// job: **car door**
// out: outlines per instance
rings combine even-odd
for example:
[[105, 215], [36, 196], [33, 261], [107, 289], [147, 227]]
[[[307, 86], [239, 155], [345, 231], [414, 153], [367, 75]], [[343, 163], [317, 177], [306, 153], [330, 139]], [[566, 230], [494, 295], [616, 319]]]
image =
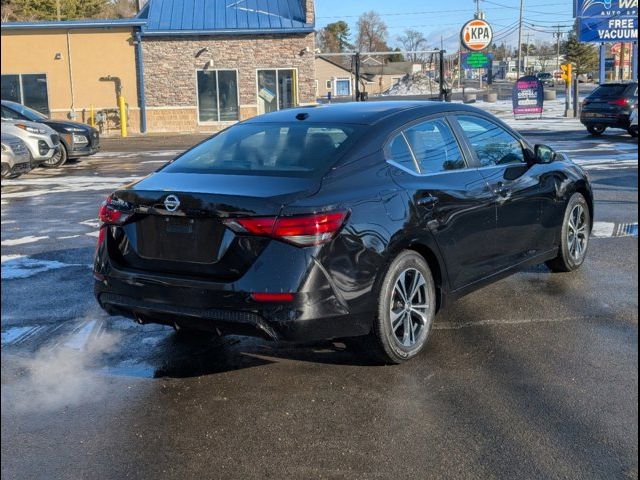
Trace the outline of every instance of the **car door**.
[[532, 153], [522, 140], [497, 123], [487, 118], [470, 114], [456, 115], [456, 120], [479, 166], [479, 171], [485, 179], [493, 193], [497, 224], [493, 245], [496, 249], [495, 254], [501, 269], [521, 262], [528, 258], [552, 249], [556, 231], [544, 219], [545, 212], [552, 211], [556, 197], [556, 184], [553, 177], [545, 166], [530, 163], [526, 160]]
[[411, 212], [411, 218], [406, 227], [405, 235], [416, 237], [428, 233], [433, 235], [445, 264], [450, 290], [456, 290], [483, 278], [494, 269], [495, 260], [489, 249], [496, 225], [493, 194], [478, 169], [468, 163], [447, 119], [442, 116], [426, 119], [408, 126], [395, 134], [390, 141], [385, 152], [389, 163], [398, 167], [394, 178], [408, 193]]

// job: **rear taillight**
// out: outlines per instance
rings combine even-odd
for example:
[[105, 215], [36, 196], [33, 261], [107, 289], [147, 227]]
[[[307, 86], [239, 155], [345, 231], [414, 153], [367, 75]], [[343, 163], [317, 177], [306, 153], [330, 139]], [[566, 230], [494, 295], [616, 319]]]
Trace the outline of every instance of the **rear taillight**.
[[268, 237], [280, 240], [299, 246], [314, 246], [329, 242], [333, 239], [343, 226], [348, 216], [348, 212], [332, 212], [319, 214], [285, 217], [249, 217], [229, 219], [224, 221], [225, 225], [237, 233]]
[[624, 98], [620, 98], [612, 101], [609, 101], [608, 104], [616, 106], [624, 107], [629, 106], [630, 102], [628, 99]]
[[124, 223], [131, 217], [131, 213], [120, 210], [114, 205], [113, 197], [109, 197], [105, 202], [103, 202], [99, 209], [98, 217], [102, 225], [120, 225]]

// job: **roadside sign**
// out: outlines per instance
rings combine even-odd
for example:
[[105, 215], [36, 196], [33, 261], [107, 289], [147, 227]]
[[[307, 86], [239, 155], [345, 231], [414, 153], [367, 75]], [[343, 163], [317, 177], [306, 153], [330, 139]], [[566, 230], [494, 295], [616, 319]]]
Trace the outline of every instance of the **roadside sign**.
[[616, 17], [600, 17], [596, 18], [584, 17], [580, 17], [578, 25], [579, 35], [580, 42], [595, 42], [599, 43], [614, 42], [629, 42], [638, 40], [638, 17], [630, 17], [626, 18]]
[[519, 79], [516, 83], [513, 89], [513, 109], [514, 115], [525, 114], [542, 114], [544, 105], [544, 88], [542, 83], [536, 76], [526, 76]]
[[488, 48], [491, 44], [493, 40], [493, 31], [491, 26], [486, 21], [479, 19], [475, 19], [466, 23], [461, 30], [461, 41], [464, 47], [473, 52], [479, 52]]
[[574, 17], [591, 17], [589, 18], [603, 17], [607, 18], [614, 17], [618, 18], [629, 17], [637, 17], [638, 13], [638, 0], [574, 0]]
[[466, 53], [462, 55], [462, 67], [465, 69], [474, 69], [487, 68], [492, 60], [493, 56], [492, 54], [486, 54], [479, 52], [474, 52], [470, 53]]

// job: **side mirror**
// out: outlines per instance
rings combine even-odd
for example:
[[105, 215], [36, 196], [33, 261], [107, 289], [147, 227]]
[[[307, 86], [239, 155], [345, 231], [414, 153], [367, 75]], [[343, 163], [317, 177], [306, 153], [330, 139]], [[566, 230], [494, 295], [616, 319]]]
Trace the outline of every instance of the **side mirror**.
[[536, 145], [534, 148], [535, 158], [537, 163], [542, 164], [547, 164], [551, 163], [555, 161], [557, 157], [557, 153], [550, 147], [545, 145]]

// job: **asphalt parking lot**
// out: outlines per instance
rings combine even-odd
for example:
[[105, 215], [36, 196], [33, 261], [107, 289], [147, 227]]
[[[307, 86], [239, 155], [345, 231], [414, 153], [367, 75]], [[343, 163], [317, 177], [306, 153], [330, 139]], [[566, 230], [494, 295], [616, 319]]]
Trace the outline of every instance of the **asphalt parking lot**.
[[395, 368], [370, 365], [357, 352], [339, 343], [286, 345], [239, 337], [221, 339], [183, 338], [164, 326], [138, 326], [124, 319], [106, 317], [94, 302], [90, 267], [96, 238], [98, 205], [113, 188], [147, 174], [202, 137], [184, 136], [105, 141], [102, 154], [52, 171], [39, 169], [21, 178], [2, 183], [2, 479], [99, 478], [233, 478], [324, 478], [581, 479], [638, 478], [638, 154], [637, 141], [615, 132], [595, 140], [580, 130], [558, 132], [532, 129], [531, 138], [567, 152], [590, 172], [596, 196], [595, 235], [585, 267], [575, 274], [552, 274], [544, 267], [536, 267], [466, 297], [440, 314], [429, 345], [416, 361]]

